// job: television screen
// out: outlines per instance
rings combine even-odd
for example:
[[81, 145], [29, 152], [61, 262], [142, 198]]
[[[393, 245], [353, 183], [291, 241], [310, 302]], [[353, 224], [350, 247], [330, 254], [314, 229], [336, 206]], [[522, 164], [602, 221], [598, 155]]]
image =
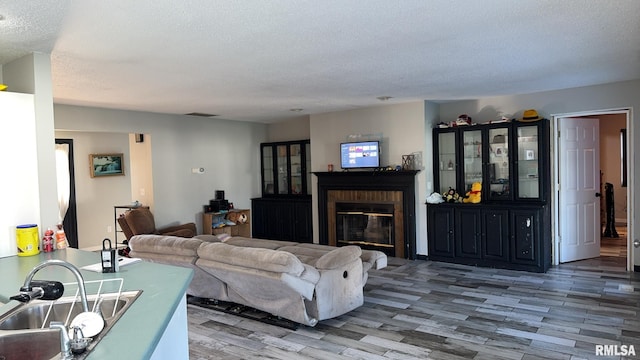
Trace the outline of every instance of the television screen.
[[367, 141], [363, 142], [341, 143], [341, 168], [345, 169], [360, 168], [376, 168], [380, 166], [380, 150], [378, 141]]

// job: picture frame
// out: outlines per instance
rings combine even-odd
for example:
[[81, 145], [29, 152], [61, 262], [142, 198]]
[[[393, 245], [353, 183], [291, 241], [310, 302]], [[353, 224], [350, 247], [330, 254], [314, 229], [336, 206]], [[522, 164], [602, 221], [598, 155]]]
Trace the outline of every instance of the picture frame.
[[90, 174], [91, 178], [125, 175], [124, 168], [123, 153], [109, 153], [105, 154], [89, 154], [90, 170]]

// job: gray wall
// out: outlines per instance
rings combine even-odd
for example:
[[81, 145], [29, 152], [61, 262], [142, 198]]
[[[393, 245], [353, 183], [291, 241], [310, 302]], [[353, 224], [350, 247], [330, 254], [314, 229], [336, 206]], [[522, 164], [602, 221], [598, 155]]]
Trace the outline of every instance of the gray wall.
[[[56, 131], [76, 131], [88, 133], [120, 133], [125, 140], [106, 148], [115, 150], [125, 146], [129, 133], [148, 133], [152, 139], [151, 151], [153, 175], [154, 206], [153, 210], [158, 227], [185, 222], [196, 222], [200, 233], [202, 208], [215, 194], [215, 190], [225, 190], [226, 196], [238, 208], [250, 208], [250, 199], [260, 195], [260, 180], [259, 143], [266, 141], [266, 125], [261, 124], [184, 116], [60, 105], [54, 105]], [[113, 206], [131, 202], [131, 188], [121, 187], [116, 197], [103, 193], [92, 194], [92, 201], [79, 204], [78, 212], [89, 214], [94, 217], [90, 222], [98, 228], [95, 234], [89, 232], [79, 233], [80, 244], [91, 244], [95, 238], [102, 239], [97, 233], [106, 234], [107, 226], [113, 225]], [[93, 184], [107, 179], [90, 179], [87, 173], [75, 176], [80, 189], [88, 189]], [[86, 153], [78, 156], [78, 169], [89, 166], [81, 163]], [[204, 174], [193, 174], [191, 168], [205, 168]], [[77, 194], [82, 198], [91, 195]]]

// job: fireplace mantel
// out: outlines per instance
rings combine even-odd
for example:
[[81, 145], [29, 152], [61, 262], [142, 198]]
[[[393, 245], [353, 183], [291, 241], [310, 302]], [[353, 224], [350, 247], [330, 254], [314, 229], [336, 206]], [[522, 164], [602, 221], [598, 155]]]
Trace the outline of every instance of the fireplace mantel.
[[[334, 206], [329, 194], [338, 191], [353, 191], [345, 201], [354, 203], [354, 197], [359, 199], [368, 197], [372, 192], [401, 193], [400, 199], [395, 203], [400, 204], [398, 211], [402, 220], [401, 227], [396, 234], [402, 238], [395, 240], [402, 248], [396, 248], [394, 256], [412, 259], [416, 256], [415, 244], [416, 238], [415, 198], [416, 194], [415, 176], [418, 171], [345, 171], [341, 172], [314, 172], [318, 179], [318, 197], [319, 243], [324, 244], [335, 245], [330, 243], [330, 231], [336, 231], [328, 228], [335, 225], [335, 221], [331, 221], [330, 207]], [[361, 199], [366, 202], [370, 200]]]

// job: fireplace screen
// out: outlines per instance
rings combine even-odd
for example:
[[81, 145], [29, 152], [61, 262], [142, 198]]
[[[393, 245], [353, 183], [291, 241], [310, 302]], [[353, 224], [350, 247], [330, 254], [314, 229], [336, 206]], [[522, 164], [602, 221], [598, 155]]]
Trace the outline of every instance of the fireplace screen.
[[337, 246], [352, 245], [367, 245], [379, 247], [394, 247], [393, 225], [394, 223], [393, 205], [379, 204], [347, 204], [341, 203], [336, 205], [336, 218]]

